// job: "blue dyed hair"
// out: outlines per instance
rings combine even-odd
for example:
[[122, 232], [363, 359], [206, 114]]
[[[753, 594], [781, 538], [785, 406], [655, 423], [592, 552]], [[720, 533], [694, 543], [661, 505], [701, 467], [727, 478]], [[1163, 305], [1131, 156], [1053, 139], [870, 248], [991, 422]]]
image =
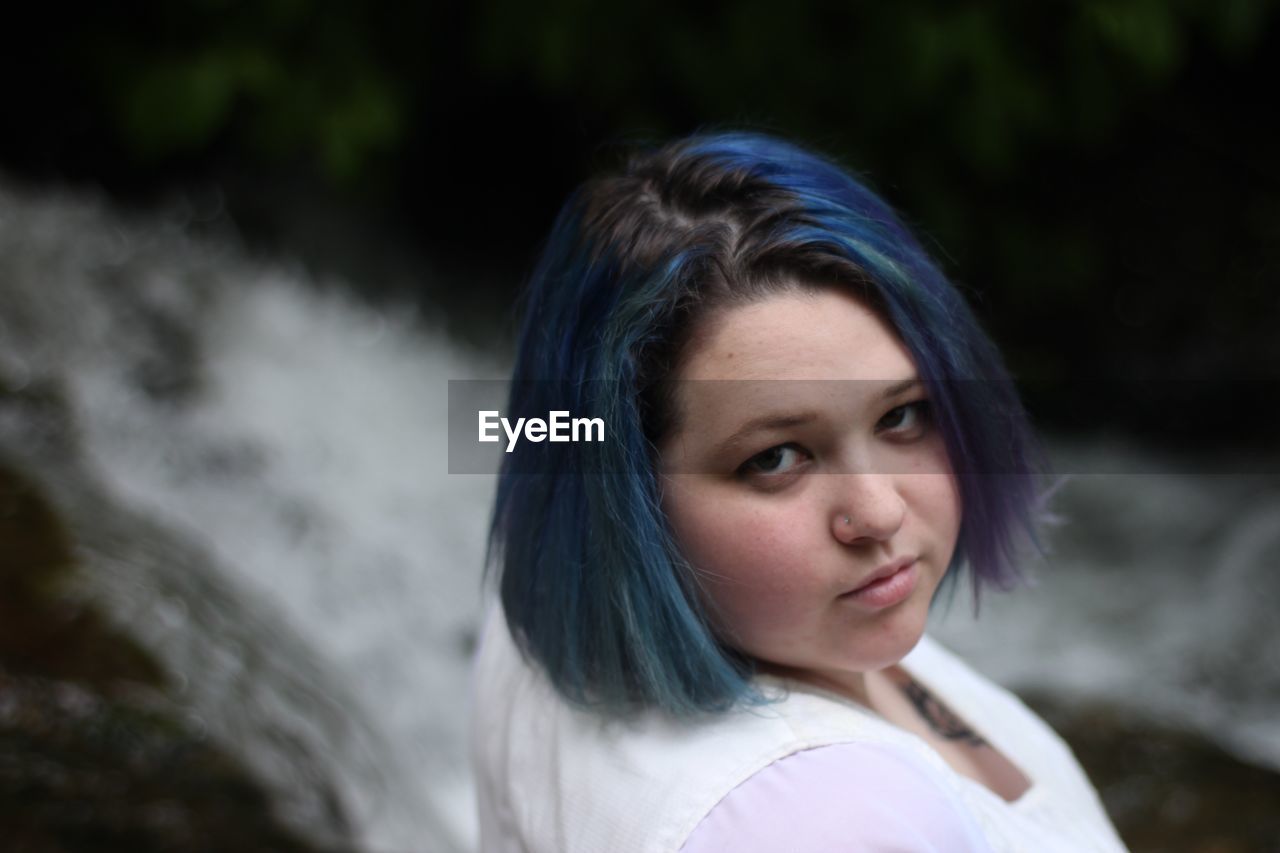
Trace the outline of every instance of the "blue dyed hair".
[[680, 554], [660, 506], [656, 447], [673, 423], [672, 379], [695, 324], [712, 312], [800, 286], [846, 287], [884, 317], [900, 336], [926, 385], [960, 490], [964, 516], [948, 579], [967, 566], [977, 589], [986, 582], [1005, 587], [1018, 577], [1014, 564], [1022, 540], [1035, 541], [1037, 491], [1034, 440], [1002, 359], [958, 293], [887, 204], [834, 163], [793, 144], [756, 133], [725, 133], [690, 137], [632, 158], [619, 172], [585, 182], [565, 202], [529, 283], [508, 412], [590, 411], [608, 423], [609, 439], [535, 462], [547, 445], [521, 442], [504, 458], [489, 539], [506, 619], [516, 640], [568, 700], [609, 712], [656, 706], [678, 714], [726, 709], [741, 700], [761, 700], [751, 685], [754, 663], [718, 639], [700, 602], [693, 570]]

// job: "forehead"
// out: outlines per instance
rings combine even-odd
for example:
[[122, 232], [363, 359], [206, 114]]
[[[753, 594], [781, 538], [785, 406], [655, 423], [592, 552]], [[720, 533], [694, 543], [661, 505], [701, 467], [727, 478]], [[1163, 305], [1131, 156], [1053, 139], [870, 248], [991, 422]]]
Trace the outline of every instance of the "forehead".
[[681, 380], [899, 380], [914, 374], [914, 364], [906, 348], [886, 323], [863, 303], [845, 291], [832, 288], [801, 290], [796, 288], [741, 306], [730, 307], [710, 318], [691, 343], [676, 377]]

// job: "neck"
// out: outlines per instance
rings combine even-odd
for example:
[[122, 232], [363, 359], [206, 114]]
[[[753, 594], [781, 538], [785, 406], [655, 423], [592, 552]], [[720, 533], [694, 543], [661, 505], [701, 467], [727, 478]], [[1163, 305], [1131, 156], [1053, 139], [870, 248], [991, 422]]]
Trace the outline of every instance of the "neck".
[[854, 701], [870, 710], [876, 711], [868, 690], [867, 673], [835, 670], [804, 670], [767, 663], [760, 663], [760, 671], [766, 673], [806, 683], [837, 694]]

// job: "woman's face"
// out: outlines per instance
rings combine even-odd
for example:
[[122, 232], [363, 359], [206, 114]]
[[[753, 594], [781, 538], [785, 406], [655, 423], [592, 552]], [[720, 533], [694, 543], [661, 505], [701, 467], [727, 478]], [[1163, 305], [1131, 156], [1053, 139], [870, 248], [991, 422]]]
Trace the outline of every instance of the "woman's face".
[[933, 425], [925, 392], [908, 351], [879, 317], [850, 295], [833, 289], [808, 291], [797, 288], [720, 314], [694, 339], [676, 379], [677, 427], [660, 447], [664, 508], [682, 552], [694, 568], [713, 619], [726, 641], [762, 662], [824, 680], [880, 669], [898, 662], [922, 637], [930, 601], [951, 559], [961, 519], [961, 503], [941, 436]]

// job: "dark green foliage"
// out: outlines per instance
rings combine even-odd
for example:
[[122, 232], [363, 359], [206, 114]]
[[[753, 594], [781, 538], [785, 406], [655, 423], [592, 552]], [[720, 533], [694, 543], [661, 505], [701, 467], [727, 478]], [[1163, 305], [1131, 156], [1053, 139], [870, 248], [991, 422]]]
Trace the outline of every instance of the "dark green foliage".
[[142, 5], [133, 16], [114, 18], [100, 32], [83, 35], [78, 61], [97, 83], [97, 93], [123, 146], [142, 163], [199, 151], [229, 137], [244, 157], [277, 161], [302, 155], [332, 181], [352, 181], [362, 176], [372, 158], [385, 153], [399, 141], [403, 109], [400, 86], [379, 47], [379, 27], [395, 27], [394, 19], [378, 20], [366, 12], [365, 4], [300, 0], [245, 3], [208, 1], [195, 3]]
[[[0, 161], [7, 169], [99, 180], [121, 194], [232, 173], [264, 198], [284, 195], [260, 176], [315, 186], [404, 226], [443, 277], [463, 277], [484, 306], [506, 304], [568, 188], [613, 158], [613, 144], [669, 137], [716, 125], [773, 131], [836, 155], [909, 216], [969, 295], [1019, 375], [1049, 380], [1066, 375], [1269, 376], [1280, 362], [1280, 304], [1269, 286], [1280, 272], [1280, 122], [1270, 81], [1280, 73], [1280, 0], [1124, 0], [856, 3], [720, 0], [703, 4], [493, 0], [467, 4], [379, 4], [340, 0], [194, 0], [178, 3], [132, 2], [35, 8], [38, 23], [4, 59], [18, 132], [0, 136]], [[304, 203], [278, 202], [275, 231], [306, 232]], [[1088, 403], [1062, 396], [1034, 414], [1051, 423]]]
[[515, 82], [546, 98], [574, 101], [616, 131], [682, 132], [687, 121], [767, 123], [806, 136], [835, 137], [843, 148], [875, 158], [908, 143], [916, 151], [947, 151], [968, 169], [1006, 175], [1020, 170], [1034, 142], [1101, 140], [1127, 112], [1176, 78], [1199, 48], [1230, 62], [1245, 62], [1274, 15], [1275, 3], [1253, 0], [1214, 3], [1147, 0], [1046, 4], [917, 2], [894, 4], [776, 3], [769, 0], [707, 4], [591, 4], [568, 0], [544, 4], [489, 0], [464, 13], [435, 8], [335, 0], [201, 1], [178, 4], [114, 4], [116, 14], [86, 12], [88, 26], [69, 35], [76, 49], [65, 58], [90, 79], [124, 146], [144, 161], [201, 149], [231, 134], [250, 158], [307, 155], [333, 179], [354, 179], [407, 139], [406, 122], [431, 122], [412, 96], [432, 88]]

